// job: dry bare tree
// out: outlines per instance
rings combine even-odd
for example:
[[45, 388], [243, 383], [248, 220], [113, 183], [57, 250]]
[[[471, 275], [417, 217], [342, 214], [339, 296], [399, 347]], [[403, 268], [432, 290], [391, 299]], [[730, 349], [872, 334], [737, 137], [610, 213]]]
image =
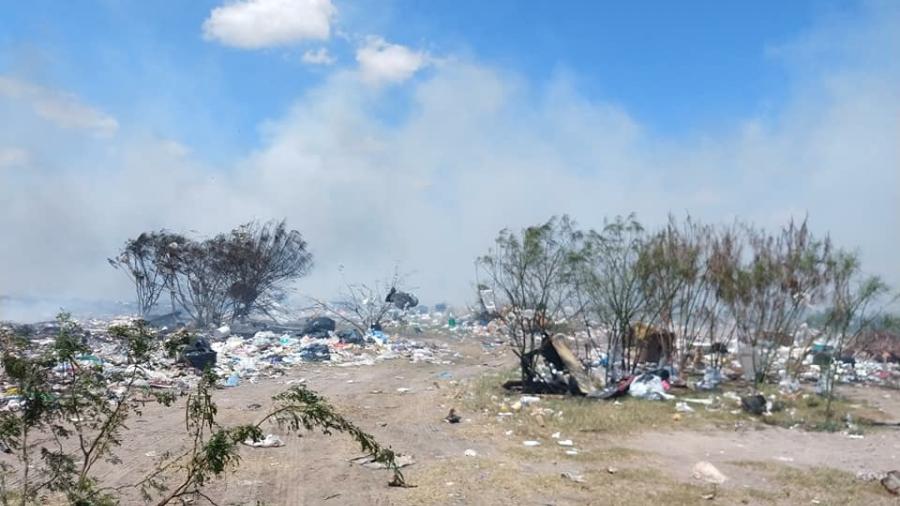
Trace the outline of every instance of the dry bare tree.
[[126, 272], [135, 284], [142, 316], [148, 313], [164, 290], [169, 290], [174, 312], [176, 303], [200, 326], [220, 323], [227, 320], [246, 319], [253, 311], [269, 315], [288, 283], [307, 274], [312, 264], [312, 257], [299, 231], [288, 229], [283, 221], [262, 223], [248, 222], [227, 233], [203, 240], [194, 240], [178, 234], [162, 231], [141, 234], [137, 239], [128, 241], [118, 259], [109, 259], [112, 265]]
[[229, 283], [227, 291], [232, 319], [246, 319], [253, 311], [269, 315], [276, 302], [281, 298], [282, 290], [286, 283], [293, 281], [307, 274], [312, 267], [312, 257], [302, 236], [297, 230], [288, 230], [284, 220], [277, 222], [272, 221], [263, 224], [252, 222], [237, 227], [225, 237], [222, 264], [222, 270]]
[[345, 278], [341, 267], [341, 275], [343, 283], [340, 293], [334, 302], [330, 302], [314, 299], [316, 305], [319, 309], [364, 334], [374, 329], [379, 330], [390, 321], [401, 319], [409, 308], [399, 307], [387, 296], [394, 291], [404, 289], [406, 277], [396, 268], [390, 278], [378, 280], [371, 283], [362, 283], [348, 282]]
[[153, 309], [167, 285], [166, 271], [160, 269], [158, 259], [159, 248], [158, 233], [142, 233], [137, 238], [128, 240], [120, 252], [116, 257], [107, 259], [111, 266], [124, 273], [132, 282], [135, 288], [138, 316], [145, 317]]
[[709, 269], [713, 230], [711, 226], [701, 224], [688, 216], [680, 225], [671, 214], [667, 225], [648, 239], [642, 250], [639, 268], [645, 281], [645, 292], [659, 314], [659, 325], [676, 337], [677, 370], [683, 371], [694, 352], [695, 344], [711, 330], [714, 325], [713, 321], [720, 313]]

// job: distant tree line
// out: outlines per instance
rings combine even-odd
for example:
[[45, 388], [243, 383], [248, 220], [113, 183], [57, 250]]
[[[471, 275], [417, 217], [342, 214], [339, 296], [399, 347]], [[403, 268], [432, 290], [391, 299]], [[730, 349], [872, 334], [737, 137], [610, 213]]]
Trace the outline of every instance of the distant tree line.
[[269, 314], [284, 296], [287, 283], [306, 275], [312, 266], [312, 256], [302, 235], [297, 230], [289, 230], [283, 220], [263, 223], [251, 222], [238, 226], [230, 232], [199, 240], [165, 230], [144, 233], [127, 241], [117, 256], [108, 260], [111, 265], [125, 274], [134, 284], [139, 316], [146, 317], [156, 307], [163, 295], [169, 296], [173, 311], [180, 308], [200, 326], [245, 319], [253, 313]]

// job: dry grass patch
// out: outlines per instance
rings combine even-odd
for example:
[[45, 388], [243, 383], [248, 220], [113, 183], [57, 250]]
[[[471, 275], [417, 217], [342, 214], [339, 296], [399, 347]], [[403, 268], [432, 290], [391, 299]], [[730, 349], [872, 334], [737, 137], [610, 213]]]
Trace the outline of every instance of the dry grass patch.
[[[500, 461], [481, 459], [455, 459], [421, 469], [411, 477], [418, 486], [397, 497], [398, 504], [553, 504], [557, 505], [592, 504], [608, 506], [632, 506], [636, 504], [664, 504], [671, 506], [702, 504], [704, 496], [712, 493], [712, 488], [699, 484], [678, 482], [646, 466], [622, 469], [611, 475], [604, 470], [584, 470], [575, 465], [557, 465], [540, 464], [518, 465]], [[715, 504], [750, 504], [752, 496], [745, 490], [718, 490]], [[582, 484], [561, 476], [566, 471], [583, 478]]]
[[839, 506], [856, 505], [897, 505], [896, 498], [889, 495], [878, 482], [860, 480], [850, 473], [841, 470], [825, 467], [801, 468], [773, 462], [751, 461], [734, 461], [727, 464], [762, 475], [778, 485], [778, 489], [771, 491], [757, 491], [772, 500], [774, 504], [814, 504]]
[[[499, 374], [486, 375], [460, 386], [458, 397], [470, 412], [477, 412], [489, 418], [494, 418], [523, 437], [541, 438], [557, 431], [566, 433], [570, 437], [586, 432], [620, 435], [652, 430], [702, 429], [712, 427], [729, 430], [740, 424], [758, 428], [766, 426], [797, 427], [812, 431], [831, 431], [848, 430], [845, 421], [849, 415], [855, 426], [849, 431], [858, 433], [873, 429], [866, 422], [879, 419], [881, 413], [861, 402], [852, 402], [841, 397], [832, 402], [833, 416], [830, 423], [825, 419], [825, 400], [812, 393], [799, 393], [793, 396], [780, 395], [775, 386], [766, 386], [762, 393], [768, 397], [773, 394], [780, 408], [767, 416], [754, 416], [742, 411], [738, 402], [723, 396], [723, 392], [697, 392], [681, 389], [670, 391], [677, 397], [671, 401], [648, 401], [625, 396], [617, 400], [605, 401], [560, 395], [542, 395], [540, 401], [515, 409], [522, 395], [503, 390], [502, 385], [505, 380], [517, 376], [515, 369]], [[692, 403], [693, 412], [677, 413], [675, 403], [686, 399], [713, 400], [712, 406]], [[502, 412], [513, 413], [504, 419]]]

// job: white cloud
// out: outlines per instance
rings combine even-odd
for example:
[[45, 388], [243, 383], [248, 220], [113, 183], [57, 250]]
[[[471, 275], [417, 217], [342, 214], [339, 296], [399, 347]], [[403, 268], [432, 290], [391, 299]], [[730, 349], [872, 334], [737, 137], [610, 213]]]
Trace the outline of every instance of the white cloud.
[[326, 48], [322, 47], [315, 50], [308, 50], [303, 53], [302, 60], [304, 63], [316, 65], [330, 65], [334, 63], [335, 59]]
[[356, 54], [356, 59], [359, 64], [361, 76], [364, 81], [374, 84], [395, 83], [407, 80], [428, 63], [428, 59], [425, 53], [411, 50], [405, 46], [389, 43], [379, 37], [368, 37], [364, 45], [358, 48]]
[[169, 139], [160, 140], [160, 147], [166, 154], [176, 158], [183, 158], [188, 156], [191, 152], [190, 148], [175, 140]]
[[29, 153], [24, 149], [16, 147], [8, 147], [0, 146], [0, 169], [25, 165], [29, 161], [30, 157]]
[[71, 94], [43, 87], [10, 77], [0, 76], [0, 96], [27, 103], [36, 114], [58, 126], [66, 128], [86, 130], [100, 136], [109, 136], [114, 134], [119, 128], [117, 120], [105, 113], [82, 102], [78, 98]]
[[226, 45], [246, 49], [254, 49], [291, 44], [302, 40], [313, 39], [323, 40], [330, 38], [331, 24], [336, 14], [336, 9], [330, 0], [237, 0], [215, 8], [203, 24], [204, 35], [207, 39], [216, 40]]
[[[600, 226], [603, 217], [635, 211], [648, 226], [661, 223], [667, 212], [689, 212], [705, 221], [721, 223], [739, 216], [770, 228], [807, 212], [814, 231], [831, 233], [838, 245], [861, 249], [864, 267], [900, 287], [897, 253], [900, 244], [900, 156], [896, 136], [900, 129], [900, 70], [882, 65], [813, 65], [798, 62], [784, 105], [762, 117], [735, 118], [732, 124], [691, 138], [659, 136], [636, 120], [624, 106], [585, 96], [563, 79], [536, 90], [523, 77], [475, 62], [458, 61], [412, 83], [401, 97], [408, 113], [385, 122], [376, 112], [381, 99], [351, 72], [337, 71], [320, 86], [304, 93], [280, 118], [265, 125], [262, 145], [233, 166], [209, 168], [195, 161], [195, 156], [154, 139], [128, 142], [118, 137], [113, 150], [86, 153], [83, 143], [36, 134], [28, 145], [13, 137], [17, 116], [0, 123], [0, 145], [19, 146], [41, 159], [26, 161], [26, 170], [0, 170], [0, 228], [18, 240], [0, 244], [0, 290], [21, 293], [130, 297], [127, 284], [103, 262], [126, 238], [154, 227], [215, 233], [250, 219], [287, 218], [290, 225], [303, 232], [316, 256], [316, 269], [298, 285], [302, 292], [328, 298], [340, 283], [337, 267], [344, 264], [348, 280], [366, 280], [389, 273], [398, 261], [426, 303], [443, 299], [461, 302], [471, 300], [472, 260], [488, 248], [499, 228], [532, 225], [554, 214], [570, 213], [585, 227]], [[898, 54], [900, 10], [872, 15], [891, 37], [892, 44], [857, 44], [863, 54], [853, 62], [883, 61], [870, 55]], [[822, 36], [832, 44], [841, 44], [840, 36]], [[62, 247], [46, 248], [48, 237]]]

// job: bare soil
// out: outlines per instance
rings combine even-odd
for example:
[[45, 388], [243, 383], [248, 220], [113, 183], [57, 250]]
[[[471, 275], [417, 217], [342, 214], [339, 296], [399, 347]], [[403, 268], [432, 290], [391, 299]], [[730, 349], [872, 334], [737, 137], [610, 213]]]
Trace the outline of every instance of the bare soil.
[[[548, 433], [534, 449], [523, 446], [523, 437], [491, 412], [467, 412], [464, 398], [467, 384], [482, 375], [505, 371], [513, 364], [507, 350], [483, 348], [477, 340], [451, 340], [462, 356], [453, 366], [392, 360], [371, 366], [337, 367], [324, 364], [307, 364], [289, 371], [287, 375], [216, 392], [222, 424], [254, 421], [263, 415], [271, 397], [299, 379], [323, 394], [349, 418], [400, 453], [412, 455], [416, 462], [403, 470], [413, 488], [388, 488], [389, 471], [368, 469], [348, 462], [361, 454], [352, 441], [340, 435], [309, 433], [299, 436], [272, 431], [287, 443], [281, 448], [243, 448], [240, 470], [211, 485], [207, 493], [220, 504], [326, 505], [487, 504], [764, 504], [899, 504], [875, 482], [855, 478], [858, 471], [882, 472], [900, 468], [900, 430], [887, 428], [867, 431], [861, 440], [838, 433], [816, 433], [772, 427], [743, 427], [736, 430], [656, 427], [627, 434], [588, 432], [561, 435], [574, 441], [579, 455], [568, 455]], [[177, 409], [149, 407], [141, 419], [132, 420], [120, 456], [124, 464], [107, 467], [103, 479], [106, 484], [122, 485], [138, 481], [163, 453], [185, 447], [183, 412]], [[900, 393], [870, 388], [853, 388], [845, 393], [880, 408], [889, 416], [900, 417]], [[699, 482], [690, 475], [693, 464], [703, 460], [713, 463], [729, 478], [721, 488]], [[442, 421], [452, 406], [458, 409], [464, 422], [452, 425]], [[143, 504], [133, 490], [124, 503]], [[467, 449], [475, 450], [477, 457], [465, 456]]]

